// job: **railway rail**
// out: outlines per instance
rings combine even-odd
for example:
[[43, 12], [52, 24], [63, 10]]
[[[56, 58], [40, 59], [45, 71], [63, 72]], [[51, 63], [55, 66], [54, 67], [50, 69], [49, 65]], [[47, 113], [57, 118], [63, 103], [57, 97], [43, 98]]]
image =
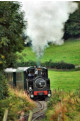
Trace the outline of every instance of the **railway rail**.
[[[31, 112], [33, 112], [32, 117], [32, 121], [38, 120], [45, 116], [45, 112], [47, 108], [47, 101], [36, 101], [37, 108], [36, 109]], [[28, 121], [29, 115], [25, 115], [23, 120], [20, 121]]]
[[37, 111], [35, 112], [33, 112], [32, 121], [38, 120], [40, 118], [45, 115], [45, 111], [47, 108], [47, 103], [44, 101], [37, 101], [37, 103], [39, 107]]

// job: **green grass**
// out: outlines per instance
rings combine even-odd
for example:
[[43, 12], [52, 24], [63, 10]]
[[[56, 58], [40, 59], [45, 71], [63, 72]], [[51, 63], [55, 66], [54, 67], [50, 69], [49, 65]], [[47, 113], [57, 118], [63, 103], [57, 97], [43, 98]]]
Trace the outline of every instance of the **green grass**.
[[36, 61], [36, 57], [34, 52], [33, 52], [31, 47], [25, 47], [23, 51], [21, 53], [17, 52], [18, 57], [17, 60], [19, 62], [26, 62], [30, 60], [35, 61]]
[[[58, 62], [63, 61], [68, 63], [77, 64], [75, 65], [80, 65], [80, 40], [70, 40], [66, 41], [63, 45], [60, 46], [52, 45], [49, 47], [45, 49], [44, 54], [44, 55], [41, 61], [43, 62], [48, 61], [51, 59], [54, 62]], [[57, 89], [59, 87], [60, 89], [64, 89], [68, 91], [70, 90], [77, 89], [79, 86], [80, 88], [80, 71], [57, 71], [49, 70], [49, 77], [51, 81], [51, 89]], [[30, 47], [26, 47], [22, 52], [23, 53], [17, 53], [18, 57], [18, 60], [16, 61], [21, 62], [25, 62], [30, 60], [35, 61], [36, 61], [36, 58], [34, 53], [33, 53], [31, 48]]]
[[49, 59], [53, 59], [51, 60], [55, 62], [63, 61], [69, 63], [76, 64], [80, 64], [80, 40], [75, 40], [73, 41], [68, 41], [63, 44], [64, 45], [58, 46], [51, 46], [51, 47], [46, 49], [45, 52], [44, 56], [42, 60], [43, 61], [47, 60], [46, 61]]
[[[58, 62], [63, 61], [65, 62], [74, 64], [79, 65], [80, 63], [80, 40], [70, 40], [66, 41], [63, 45], [59, 46], [55, 45], [52, 45], [45, 49], [44, 54], [41, 60], [43, 62], [51, 60], [54, 62]], [[35, 53], [33, 53], [31, 48], [30, 47], [26, 47], [21, 53], [17, 53], [18, 57], [18, 62], [25, 62], [31, 60], [36, 61], [36, 58]]]
[[59, 71], [49, 70], [48, 75], [49, 73], [49, 75], [51, 86], [52, 91], [54, 89], [59, 89], [57, 88], [61, 89], [64, 89], [66, 91], [76, 90], [76, 89], [80, 88], [80, 71]]

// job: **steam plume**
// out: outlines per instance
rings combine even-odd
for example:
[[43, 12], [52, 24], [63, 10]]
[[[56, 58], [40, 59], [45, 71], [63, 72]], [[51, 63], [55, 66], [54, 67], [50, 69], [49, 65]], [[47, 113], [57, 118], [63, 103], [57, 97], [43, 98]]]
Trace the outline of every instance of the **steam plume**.
[[53, 43], [54, 44], [60, 45], [64, 43], [64, 40], [62, 38], [64, 34], [64, 26], [65, 22], [69, 19], [69, 15], [75, 11], [78, 7], [77, 3], [73, 2], [65, 1], [61, 1], [63, 2], [59, 1], [54, 2], [52, 1], [44, 1], [32, 2], [26, 1], [26, 4], [23, 0], [23, 7], [26, 13], [26, 18], [28, 22], [28, 26], [27, 31], [28, 36], [31, 38], [32, 42], [32, 47], [34, 52], [36, 53], [38, 59], [39, 58], [43, 55], [43, 50], [44, 52], [45, 47], [47, 47], [49, 42]]

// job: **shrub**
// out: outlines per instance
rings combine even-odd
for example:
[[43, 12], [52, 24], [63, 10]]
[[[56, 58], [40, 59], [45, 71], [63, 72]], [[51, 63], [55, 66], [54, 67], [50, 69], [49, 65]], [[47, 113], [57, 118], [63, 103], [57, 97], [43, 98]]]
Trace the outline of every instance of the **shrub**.
[[6, 97], [7, 95], [8, 97], [8, 89], [7, 80], [6, 80], [4, 75], [3, 72], [0, 72], [0, 99], [2, 99]]

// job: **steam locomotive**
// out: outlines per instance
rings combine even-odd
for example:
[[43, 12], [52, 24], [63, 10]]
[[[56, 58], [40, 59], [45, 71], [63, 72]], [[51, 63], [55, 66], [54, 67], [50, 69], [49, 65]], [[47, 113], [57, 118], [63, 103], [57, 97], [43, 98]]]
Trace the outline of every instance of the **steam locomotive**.
[[48, 78], [48, 72], [47, 68], [43, 67], [34, 68], [33, 66], [33, 68], [29, 68], [26, 73], [26, 77], [27, 87], [27, 92], [29, 92], [31, 98], [33, 98], [37, 96], [46, 96], [50, 97], [51, 95], [50, 84], [50, 80]]
[[26, 90], [27, 92], [30, 96], [32, 98], [40, 96], [49, 97], [51, 96], [50, 83], [50, 81], [48, 77], [48, 69], [45, 67], [18, 67], [17, 69], [9, 68], [5, 69], [5, 70], [9, 83], [15, 87], [19, 87], [18, 88]]

